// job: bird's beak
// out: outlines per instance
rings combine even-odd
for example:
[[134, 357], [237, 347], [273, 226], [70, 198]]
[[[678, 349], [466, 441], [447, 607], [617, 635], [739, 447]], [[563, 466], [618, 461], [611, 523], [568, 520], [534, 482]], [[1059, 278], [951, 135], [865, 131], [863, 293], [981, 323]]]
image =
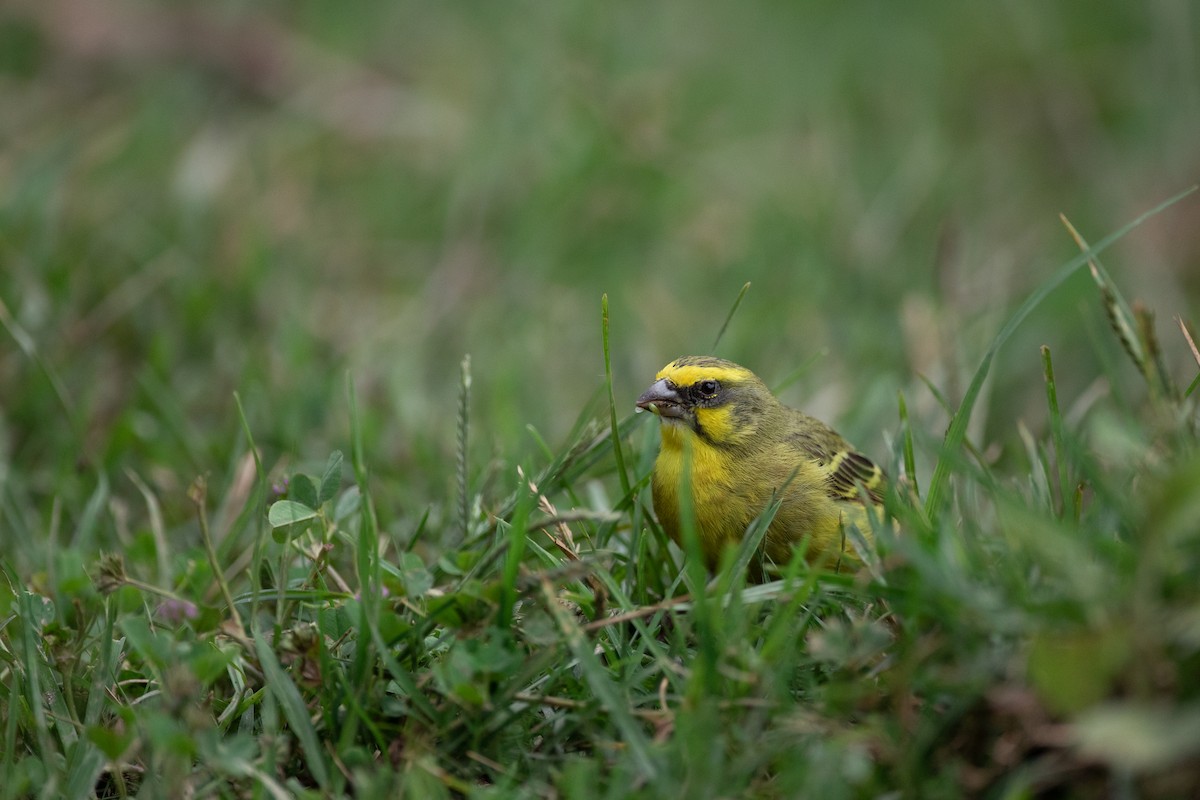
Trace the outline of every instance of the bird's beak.
[[665, 379], [660, 379], [650, 386], [636, 401], [637, 410], [648, 410], [664, 418], [679, 418], [684, 416], [683, 399], [673, 386]]

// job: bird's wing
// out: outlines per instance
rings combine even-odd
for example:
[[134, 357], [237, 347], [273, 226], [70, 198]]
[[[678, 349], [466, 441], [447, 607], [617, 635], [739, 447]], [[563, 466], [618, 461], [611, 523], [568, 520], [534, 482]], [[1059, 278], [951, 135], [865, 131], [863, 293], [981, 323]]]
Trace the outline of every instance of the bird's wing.
[[876, 502], [882, 502], [886, 479], [882, 469], [868, 458], [855, 450], [840, 435], [814, 418], [805, 416], [803, 425], [795, 426], [790, 442], [812, 460], [826, 476], [826, 492], [837, 500], [861, 501], [860, 485], [866, 490], [869, 497]]
[[857, 501], [861, 499], [859, 485], [863, 487], [874, 502], [881, 502], [885, 479], [883, 471], [869, 459], [861, 454], [852, 450], [843, 450], [835, 455], [828, 465], [828, 492], [838, 498]]

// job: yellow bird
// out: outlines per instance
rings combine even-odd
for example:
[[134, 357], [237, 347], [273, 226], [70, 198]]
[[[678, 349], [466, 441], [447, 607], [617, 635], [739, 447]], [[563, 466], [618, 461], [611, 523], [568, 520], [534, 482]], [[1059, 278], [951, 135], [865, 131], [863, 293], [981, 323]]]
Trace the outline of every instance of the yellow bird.
[[[872, 502], [880, 502], [886, 480], [882, 470], [821, 421], [782, 404], [753, 372], [735, 363], [714, 357], [690, 356], [676, 359], [659, 371], [653, 384], [637, 399], [636, 408], [653, 412], [660, 418], [662, 442], [651, 479], [654, 507], [662, 527], [674, 541], [681, 544], [680, 495], [686, 448], [690, 450], [692, 506], [701, 548], [709, 570], [717, 568], [723, 548], [738, 545], [747, 528], [777, 495], [782, 502], [761, 544], [766, 557], [777, 564], [788, 563], [796, 547], [803, 547], [808, 560], [855, 568], [859, 562], [846, 531], [851, 524], [869, 541], [872, 531], [863, 501], [863, 490]], [[762, 573], [756, 569], [751, 577], [761, 581]]]

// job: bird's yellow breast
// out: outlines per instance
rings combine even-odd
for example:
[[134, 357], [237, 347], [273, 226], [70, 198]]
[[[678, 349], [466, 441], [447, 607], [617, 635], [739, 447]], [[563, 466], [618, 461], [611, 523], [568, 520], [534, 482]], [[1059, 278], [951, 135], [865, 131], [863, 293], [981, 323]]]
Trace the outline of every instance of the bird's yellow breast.
[[691, 487], [693, 514], [702, 549], [709, 564], [715, 564], [721, 550], [727, 543], [737, 543], [746, 527], [763, 508], [768, 498], [755, 491], [755, 483], [746, 479], [743, 468], [729, 451], [713, 445], [680, 426], [663, 425], [661, 446], [652, 481], [655, 508], [666, 531], [677, 543], [681, 543], [680, 490], [685, 480], [685, 469], [690, 466], [686, 479]]
[[787, 458], [770, 449], [754, 457], [712, 444], [680, 425], [662, 425], [662, 444], [652, 478], [654, 506], [664, 530], [675, 541], [682, 545], [682, 524], [679, 500], [688, 465], [691, 473], [685, 477], [691, 487], [694, 521], [703, 555], [711, 570], [717, 568], [723, 548], [739, 543], [747, 528], [778, 492], [782, 503], [762, 543], [766, 554], [777, 563], [787, 563], [794, 547], [804, 542], [809, 558], [855, 557], [844, 535], [844, 525], [854, 524], [869, 538], [870, 527], [863, 508], [858, 504], [834, 501], [826, 492], [826, 475], [812, 460]]

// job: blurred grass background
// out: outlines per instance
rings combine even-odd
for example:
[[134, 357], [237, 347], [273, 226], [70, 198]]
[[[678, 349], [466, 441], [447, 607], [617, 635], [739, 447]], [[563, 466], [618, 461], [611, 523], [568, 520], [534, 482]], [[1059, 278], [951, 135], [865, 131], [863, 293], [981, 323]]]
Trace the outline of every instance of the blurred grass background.
[[[1057, 219], [1060, 211], [1094, 243], [1200, 176], [1200, 15], [1187, 0], [1042, 4], [856, 3], [394, 3], [11, 0], [0, 6], [0, 689], [0, 796], [116, 795], [193, 787], [224, 797], [271, 790], [273, 779], [313, 795], [412, 796], [963, 796], [1192, 796], [1196, 784], [1197, 672], [1195, 404], [1131, 366], [1085, 269], [1052, 292], [1004, 345], [971, 417], [970, 459], [946, 452], [940, 503], [930, 501], [930, 466], [952, 409], [1010, 312], [1080, 250]], [[828, 420], [899, 478], [898, 449], [911, 431], [927, 515], [897, 495], [902, 537], [879, 537], [886, 570], [874, 579], [805, 572], [745, 590], [735, 569], [710, 594], [687, 582], [648, 513], [644, 482], [658, 437], [641, 419], [623, 429], [633, 489], [618, 488], [610, 438], [569, 435], [577, 419], [607, 418], [599, 297], [607, 292], [618, 416], [671, 357], [708, 351], [744, 283], [752, 284], [717, 352], [753, 368], [789, 402]], [[1157, 312], [1168, 375], [1184, 386], [1196, 373], [1173, 317], [1194, 323], [1200, 292], [1200, 205], [1193, 195], [1137, 228], [1102, 255], [1117, 291]], [[459, 364], [471, 354], [466, 496], [458, 490]], [[553, 545], [531, 518], [581, 512], [579, 554]], [[1048, 401], [1040, 345], [1052, 351], [1060, 417]], [[516, 464], [542, 483], [547, 499], [514, 491]], [[311, 525], [290, 529], [277, 516], [298, 507]], [[247, 429], [268, 473], [258, 484]], [[897, 391], [906, 398], [911, 424], [900, 426]]]
[[[860, 448], [886, 461], [899, 388], [909, 397], [917, 429], [939, 437], [946, 419], [920, 375], [954, 401], [1007, 311], [1077, 249], [1056, 218], [1061, 211], [1093, 242], [1200, 175], [1200, 15], [1189, 0], [1041, 4], [639, 3], [176, 3], [16, 0], [0, 7], [0, 293], [8, 329], [0, 346], [0, 439], [6, 514], [12, 529], [72, 528], [102, 472], [137, 509], [142, 502], [125, 469], [148, 481], [172, 523], [191, 516], [184, 489], [196, 473], [227, 480], [242, 440], [232, 392], [239, 391], [268, 466], [285, 457], [319, 460], [347, 439], [346, 373], [354, 380], [384, 523], [451, 503], [458, 362], [469, 352], [473, 363], [472, 482], [535, 450], [530, 423], [555, 447], [603, 383], [598, 297], [610, 294], [617, 403], [627, 409], [657, 368], [678, 354], [706, 352], [742, 283], [753, 284], [719, 351], [776, 383], [802, 367], [785, 399], [837, 424]], [[1109, 398], [1097, 365], [1121, 360], [1087, 273], [1080, 273], [1032, 317], [1002, 354], [974, 423], [1001, 459], [1017, 418], [1042, 431], [1046, 416], [1037, 345], [1052, 346], [1064, 411]], [[1169, 320], [1194, 317], [1200, 290], [1200, 213], [1189, 199], [1138, 229], [1104, 257], [1119, 284]], [[1160, 326], [1170, 362], [1187, 364], [1178, 333]]]

